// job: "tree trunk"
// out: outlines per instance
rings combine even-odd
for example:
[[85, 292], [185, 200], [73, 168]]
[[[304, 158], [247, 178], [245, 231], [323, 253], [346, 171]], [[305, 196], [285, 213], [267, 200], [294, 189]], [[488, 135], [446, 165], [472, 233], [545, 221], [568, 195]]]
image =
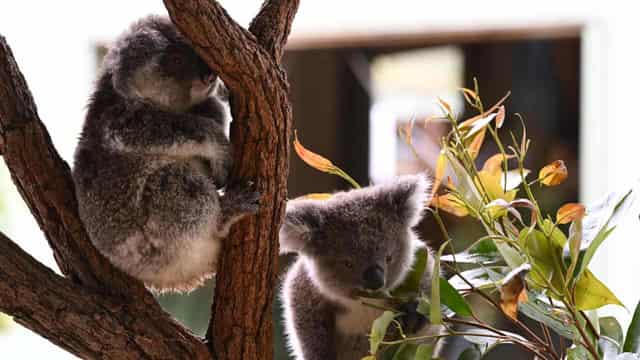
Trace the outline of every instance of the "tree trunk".
[[232, 179], [247, 179], [255, 181], [262, 196], [260, 213], [236, 225], [224, 244], [219, 266], [212, 318], [206, 340], [210, 347], [176, 323], [161, 308], [141, 283], [113, 267], [92, 245], [79, 218], [73, 185], [68, 165], [59, 157], [43, 124], [39, 118], [32, 96], [4, 38], [0, 36], [0, 151], [11, 173], [13, 180], [45, 234], [64, 277], [58, 276], [24, 252], [0, 233], [0, 310], [13, 316], [20, 323], [81, 358], [123, 359], [271, 359], [273, 354], [271, 310], [277, 269], [278, 248], [277, 235], [284, 209], [292, 115], [288, 98], [288, 83], [279, 62], [299, 0], [267, 0], [247, 31], [235, 23], [216, 1], [192, 0], [179, 1], [164, 0], [175, 25], [195, 44], [196, 50], [220, 76], [230, 89], [233, 120], [231, 133], [236, 165], [232, 174]]

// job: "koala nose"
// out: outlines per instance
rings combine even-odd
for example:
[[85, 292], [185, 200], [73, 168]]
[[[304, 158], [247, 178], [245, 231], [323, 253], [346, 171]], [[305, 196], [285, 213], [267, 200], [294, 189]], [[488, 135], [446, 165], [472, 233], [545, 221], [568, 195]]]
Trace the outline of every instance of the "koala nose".
[[363, 275], [364, 283], [364, 288], [370, 290], [377, 290], [384, 286], [384, 272], [383, 268], [378, 265], [373, 265], [366, 269]]

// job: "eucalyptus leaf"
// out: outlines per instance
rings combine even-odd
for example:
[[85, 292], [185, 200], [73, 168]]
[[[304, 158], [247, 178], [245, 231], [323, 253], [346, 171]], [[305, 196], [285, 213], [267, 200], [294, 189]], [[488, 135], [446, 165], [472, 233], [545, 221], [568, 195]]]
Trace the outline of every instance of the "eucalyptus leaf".
[[620, 352], [621, 346], [620, 344], [611, 338], [603, 335], [599, 337], [598, 342], [598, 346], [602, 355], [603, 360], [615, 360]]
[[458, 358], [458, 360], [480, 360], [482, 355], [482, 354], [478, 348], [474, 346], [471, 346], [462, 352]]
[[441, 257], [441, 261], [462, 263], [471, 264], [490, 264], [498, 262], [502, 260], [494, 241], [490, 238], [485, 238], [474, 243], [465, 250], [465, 251], [454, 254], [444, 255]]
[[610, 193], [597, 203], [587, 207], [585, 218], [583, 220], [583, 237], [581, 248], [584, 252], [577, 269], [577, 278], [586, 269], [601, 244], [615, 228], [629, 218], [636, 218], [640, 212], [640, 201], [638, 201], [640, 189], [640, 181], [637, 181], [630, 190], [615, 192]]
[[554, 309], [546, 302], [537, 298], [542, 295], [530, 292], [528, 294], [529, 300], [528, 302], [520, 304], [519, 311], [530, 318], [546, 325], [559, 335], [571, 340], [573, 340], [577, 331], [574, 326], [570, 325], [568, 314], [565, 322], [561, 317], [562, 313]]
[[445, 305], [453, 311], [460, 316], [472, 316], [472, 311], [470, 307], [462, 295], [444, 278], [440, 278], [440, 295], [441, 303]]
[[622, 328], [620, 324], [616, 318], [612, 316], [608, 316], [599, 318], [598, 322], [600, 329], [600, 333], [602, 336], [606, 336], [617, 342], [620, 346], [623, 342], [623, 333]]
[[417, 349], [416, 352], [415, 356], [415, 360], [431, 360], [432, 358], [433, 353], [434, 349], [434, 345], [428, 344], [420, 344]]
[[578, 310], [589, 310], [596, 309], [602, 306], [610, 304], [623, 306], [620, 300], [598, 279], [595, 276], [588, 268], [576, 282], [574, 293], [575, 305]]
[[418, 345], [414, 343], [404, 342], [400, 346], [395, 352], [391, 360], [414, 360], [418, 346]]
[[384, 338], [386, 334], [388, 327], [395, 317], [394, 313], [390, 311], [386, 311], [372, 323], [372, 328], [370, 338], [369, 340], [370, 344], [370, 354], [376, 354], [380, 345]]
[[575, 346], [573, 347], [567, 351], [567, 360], [588, 360], [592, 359], [592, 357], [589, 353], [587, 349], [586, 349], [582, 346], [577, 346], [573, 345]]
[[430, 314], [429, 318], [432, 324], [442, 324], [442, 318], [440, 296], [440, 258], [445, 248], [448, 243], [448, 241], [441, 245], [436, 255], [434, 262], [434, 271], [431, 286], [431, 295]]
[[640, 301], [635, 309], [632, 320], [627, 330], [627, 333], [623, 348], [624, 352], [636, 353], [640, 353]]

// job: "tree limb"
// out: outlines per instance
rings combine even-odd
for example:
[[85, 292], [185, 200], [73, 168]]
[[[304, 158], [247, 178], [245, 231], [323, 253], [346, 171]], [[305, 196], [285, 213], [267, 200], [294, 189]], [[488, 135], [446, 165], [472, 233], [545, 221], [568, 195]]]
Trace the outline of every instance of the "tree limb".
[[252, 21], [249, 28], [250, 32], [257, 38], [259, 43], [270, 53], [277, 62], [280, 62], [286, 42], [290, 32], [293, 20], [299, 5], [299, 0], [270, 0], [264, 2], [262, 7], [259, 13]]
[[185, 36], [191, 39], [197, 51], [220, 76], [230, 90], [232, 116], [231, 141], [234, 151], [234, 167], [231, 180], [249, 179], [255, 181], [262, 196], [260, 213], [235, 226], [223, 245], [219, 261], [212, 318], [207, 336], [217, 359], [271, 359], [273, 355], [272, 322], [271, 315], [277, 271], [278, 249], [278, 233], [285, 207], [292, 115], [288, 98], [288, 83], [279, 63], [282, 49], [298, 4], [297, 0], [268, 0], [253, 23], [252, 29], [256, 36], [236, 24], [216, 1], [204, 0], [163, 0], [173, 21]]
[[118, 300], [89, 290], [59, 276], [26, 253], [0, 232], [0, 310], [12, 315], [15, 321], [40, 334], [55, 344], [84, 359], [210, 359], [210, 354], [206, 346], [196, 338], [186, 332], [167, 316], [148, 309], [156, 302], [149, 304], [141, 302], [131, 303], [123, 303]]

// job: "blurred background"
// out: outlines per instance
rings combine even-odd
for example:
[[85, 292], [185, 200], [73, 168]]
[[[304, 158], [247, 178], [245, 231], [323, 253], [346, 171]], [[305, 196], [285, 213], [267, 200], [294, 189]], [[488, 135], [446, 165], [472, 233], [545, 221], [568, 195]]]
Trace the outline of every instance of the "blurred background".
[[[513, 92], [505, 106], [509, 114], [517, 112], [523, 114], [534, 147], [526, 165], [535, 171], [556, 158], [566, 160], [571, 179], [558, 187], [538, 190], [542, 205], [550, 210], [567, 201], [593, 202], [608, 191], [620, 189], [640, 178], [636, 144], [640, 125], [630, 109], [637, 99], [640, 76], [636, 66], [640, 48], [636, 38], [640, 28], [632, 2], [539, 1], [535, 2], [494, 1], [470, 2], [329, 0], [321, 1], [302, 0], [288, 45], [284, 63], [291, 83], [295, 126], [303, 145], [329, 158], [362, 184], [378, 182], [395, 175], [432, 169], [439, 150], [439, 137], [447, 131], [445, 125], [435, 122], [415, 128], [414, 141], [421, 159], [416, 158], [398, 135], [398, 127], [439, 114], [436, 98], [444, 98], [462, 118], [465, 114], [464, 101], [457, 89], [472, 86], [472, 78], [477, 77], [485, 104], [491, 105], [509, 91]], [[63, 158], [71, 162], [89, 94], [105, 48], [132, 21], [149, 13], [166, 14], [161, 0], [57, 2], [25, 1], [0, 4], [0, 34], [6, 37], [34, 95], [41, 116]], [[610, 287], [629, 309], [640, 299], [640, 289], [630, 277], [640, 249], [638, 229], [631, 225], [617, 229], [598, 253], [591, 270]], [[49, 247], [16, 190], [3, 163], [0, 167], [0, 229], [37, 259], [57, 270]], [[46, 354], [47, 359], [69, 359], [73, 358], [0, 314], [0, 358], [24, 358]], [[203, 333], [208, 322], [213, 283], [187, 296], [164, 296], [159, 299], [166, 308], [197, 333]], [[290, 196], [348, 188], [341, 179], [313, 171], [296, 158], [291, 158]], [[261, 0], [219, 1], [239, 23], [246, 26], [260, 7]], [[474, 237], [475, 228], [458, 219], [446, 218], [458, 249]], [[420, 228], [424, 238], [434, 245], [442, 239], [428, 218]], [[605, 308], [602, 312], [619, 316], [623, 323], [630, 321], [630, 314], [621, 308]], [[481, 162], [496, 151], [488, 145], [478, 157]], [[515, 349], [506, 349], [494, 358], [513, 358]], [[519, 122], [510, 117], [505, 126], [519, 127]], [[286, 359], [278, 345], [278, 359]]]

